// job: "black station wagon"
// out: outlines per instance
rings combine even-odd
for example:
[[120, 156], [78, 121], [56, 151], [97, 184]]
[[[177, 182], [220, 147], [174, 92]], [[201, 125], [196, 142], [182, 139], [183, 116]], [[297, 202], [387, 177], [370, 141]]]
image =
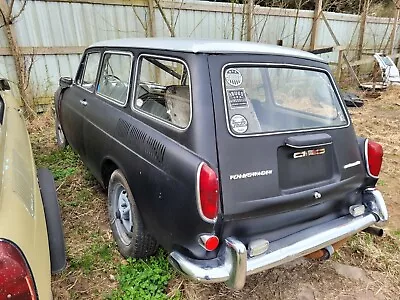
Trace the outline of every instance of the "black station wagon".
[[377, 235], [383, 232], [372, 225], [387, 222], [388, 213], [380, 192], [375, 189], [381, 167], [383, 152], [379, 144], [356, 136], [349, 115], [327, 64], [316, 55], [293, 49], [247, 42], [167, 39], [128, 39], [101, 42], [88, 47], [83, 56], [75, 78], [60, 78], [60, 86], [55, 95], [57, 141], [60, 146], [71, 145], [103, 186], [108, 189], [108, 202], [111, 230], [123, 257], [143, 257], [153, 254], [159, 245], [168, 251], [171, 264], [192, 279], [204, 282], [226, 282], [231, 288], [243, 288], [247, 276], [304, 256], [328, 258], [345, 239], [363, 230]]

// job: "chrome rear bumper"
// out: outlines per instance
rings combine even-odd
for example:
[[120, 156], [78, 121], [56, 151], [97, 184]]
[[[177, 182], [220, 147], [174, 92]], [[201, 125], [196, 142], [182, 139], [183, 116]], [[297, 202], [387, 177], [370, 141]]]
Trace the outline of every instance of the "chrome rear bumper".
[[355, 234], [372, 225], [378, 225], [388, 221], [388, 213], [382, 196], [379, 191], [373, 189], [369, 189], [364, 192], [363, 203], [366, 207], [366, 211], [364, 215], [357, 217], [349, 215], [336, 219], [318, 226], [312, 227], [270, 243], [268, 251], [264, 254], [249, 258], [247, 252], [246, 246], [241, 242], [233, 237], [226, 238], [221, 253], [224, 253], [214, 261], [192, 259], [176, 251], [170, 253], [169, 258], [170, 263], [178, 270], [190, 278], [202, 282], [208, 283], [225, 282], [230, 287], [236, 289], [241, 289], [244, 285], [246, 280], [246, 276], [266, 270], [293, 260], [311, 253], [315, 251], [332, 245], [337, 242]]

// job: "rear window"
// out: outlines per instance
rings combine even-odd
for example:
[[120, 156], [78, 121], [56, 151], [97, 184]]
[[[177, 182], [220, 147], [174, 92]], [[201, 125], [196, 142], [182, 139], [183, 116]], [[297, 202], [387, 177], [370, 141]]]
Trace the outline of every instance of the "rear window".
[[224, 81], [225, 97], [229, 127], [232, 133], [241, 135], [284, 132], [289, 131], [298, 131], [321, 128], [339, 127], [347, 125], [348, 121], [329, 77], [325, 72], [314, 69], [309, 69], [275, 66], [240, 66], [224, 68]]

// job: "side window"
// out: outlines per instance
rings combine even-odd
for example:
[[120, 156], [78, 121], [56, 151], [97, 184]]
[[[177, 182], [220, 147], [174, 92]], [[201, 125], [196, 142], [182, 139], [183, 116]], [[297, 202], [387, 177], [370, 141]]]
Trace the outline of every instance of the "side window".
[[139, 62], [136, 86], [136, 92], [133, 104], [135, 108], [152, 116], [160, 119], [181, 128], [185, 128], [189, 125], [191, 113], [191, 97], [189, 72], [186, 66], [183, 62], [174, 59], [162, 58], [147, 56], [142, 56]]
[[84, 71], [81, 82], [80, 83], [81, 86], [90, 91], [94, 91], [95, 84], [96, 80], [97, 72], [100, 60], [100, 53], [98, 52], [93, 52], [95, 53], [90, 53], [87, 55], [85, 69], [84, 67]]
[[130, 84], [130, 78], [132, 62], [132, 57], [130, 54], [116, 53], [109, 53], [105, 52], [102, 67], [100, 75], [99, 84], [97, 90], [98, 94], [105, 96], [110, 99], [122, 105], [126, 103], [127, 98]]

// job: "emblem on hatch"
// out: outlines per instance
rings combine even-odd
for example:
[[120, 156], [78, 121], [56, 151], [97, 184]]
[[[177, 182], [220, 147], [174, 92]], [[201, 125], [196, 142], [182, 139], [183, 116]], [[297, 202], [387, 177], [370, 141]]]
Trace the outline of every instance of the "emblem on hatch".
[[261, 171], [257, 171], [245, 173], [239, 174], [234, 174], [229, 176], [230, 181], [231, 180], [234, 180], [250, 178], [255, 177], [272, 175], [273, 170], [263, 170]]
[[299, 152], [296, 152], [293, 154], [293, 158], [297, 159], [298, 158], [302, 158], [310, 156], [322, 155], [325, 154], [326, 151], [325, 148], [318, 148], [320, 149], [307, 150]]

